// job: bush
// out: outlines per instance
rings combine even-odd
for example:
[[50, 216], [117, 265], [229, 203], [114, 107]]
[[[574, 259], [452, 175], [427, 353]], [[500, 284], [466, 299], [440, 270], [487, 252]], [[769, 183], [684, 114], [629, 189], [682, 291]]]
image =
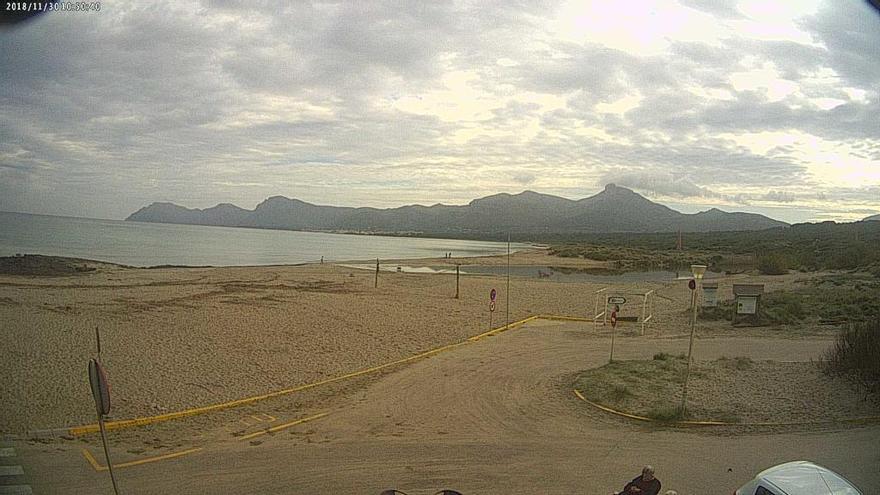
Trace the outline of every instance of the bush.
[[757, 262], [757, 268], [762, 274], [771, 275], [782, 275], [788, 273], [788, 265], [787, 261], [784, 257], [777, 254], [770, 254], [759, 256]]
[[762, 317], [772, 323], [787, 324], [796, 323], [802, 320], [806, 317], [806, 312], [802, 301], [803, 295], [782, 291], [777, 291], [766, 294], [764, 300]]
[[833, 346], [823, 354], [824, 364], [824, 371], [829, 374], [834, 373], [842, 375], [865, 388], [866, 394], [880, 392], [880, 335], [880, 317], [869, 321], [849, 324], [840, 332]]

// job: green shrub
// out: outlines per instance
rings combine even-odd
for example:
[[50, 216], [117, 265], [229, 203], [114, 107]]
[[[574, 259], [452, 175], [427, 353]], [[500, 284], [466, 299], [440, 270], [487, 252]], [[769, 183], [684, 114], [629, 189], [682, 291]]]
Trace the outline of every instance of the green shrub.
[[757, 262], [757, 268], [762, 274], [771, 275], [782, 275], [788, 273], [788, 264], [786, 259], [782, 256], [778, 254], [768, 254], [759, 256]]
[[833, 346], [823, 354], [823, 366], [826, 373], [834, 373], [842, 375], [863, 387], [867, 393], [880, 393], [880, 337], [880, 318], [876, 318], [867, 322], [860, 322], [847, 325], [839, 334]]

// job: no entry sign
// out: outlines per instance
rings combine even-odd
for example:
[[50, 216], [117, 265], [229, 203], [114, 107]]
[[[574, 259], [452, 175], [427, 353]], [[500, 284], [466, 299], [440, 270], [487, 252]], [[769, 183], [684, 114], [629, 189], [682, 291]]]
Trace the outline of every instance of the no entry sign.
[[91, 359], [88, 367], [90, 383], [98, 414], [102, 416], [108, 414], [110, 410], [110, 401], [109, 386], [103, 369], [98, 361]]

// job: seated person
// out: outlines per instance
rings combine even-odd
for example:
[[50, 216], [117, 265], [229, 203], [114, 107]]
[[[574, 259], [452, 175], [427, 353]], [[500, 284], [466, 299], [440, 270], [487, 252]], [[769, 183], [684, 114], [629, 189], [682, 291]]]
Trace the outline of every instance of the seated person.
[[661, 484], [659, 480], [654, 477], [654, 468], [648, 464], [642, 469], [642, 474], [631, 481], [624, 487], [623, 491], [619, 492], [619, 495], [658, 495], [661, 488]]

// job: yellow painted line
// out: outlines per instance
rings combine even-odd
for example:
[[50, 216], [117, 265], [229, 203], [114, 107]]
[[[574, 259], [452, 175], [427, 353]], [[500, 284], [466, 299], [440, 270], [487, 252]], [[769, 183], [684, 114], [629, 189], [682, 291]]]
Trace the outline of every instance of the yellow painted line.
[[539, 318], [541, 316], [535, 315], [497, 328], [469, 338], [468, 341], [472, 342], [477, 341], [485, 337], [492, 336], [502, 333], [502, 332], [516, 328], [526, 323], [534, 320]]
[[[324, 385], [364, 375], [427, 357], [491, 336], [513, 329], [536, 319], [543, 318], [539, 315], [535, 315], [483, 333], [469, 338], [463, 341], [447, 345], [391, 362], [316, 382], [269, 393], [201, 407], [194, 408], [153, 416], [104, 422], [107, 430], [127, 428], [146, 425], [224, 410], [272, 398], [299, 392]], [[99, 432], [99, 427], [96, 423], [82, 426], [72, 427], [67, 429], [69, 435], [78, 436]]]
[[548, 320], [557, 321], [568, 321], [589, 322], [593, 322], [594, 320], [589, 318], [577, 317], [564, 316], [558, 315], [541, 315], [537, 318]]
[[255, 415], [250, 416], [261, 421], [269, 422], [273, 422], [277, 420], [277, 418], [271, 415], [264, 413], [259, 413]]
[[82, 453], [83, 455], [93, 468], [96, 471], [100, 471], [108, 469], [104, 466], [100, 466], [96, 459], [92, 455], [87, 449], [82, 449]]
[[679, 426], [786, 426], [814, 426], [845, 423], [857, 423], [880, 422], [880, 417], [850, 418], [835, 420], [792, 422], [768, 422], [746, 423], [738, 423], [714, 421], [690, 421], [668, 422], [631, 414], [615, 410], [586, 399], [580, 391], [573, 389], [575, 395], [583, 401], [600, 410], [619, 416], [637, 420], [668, 425]]
[[[179, 457], [193, 453], [203, 449], [200, 447], [195, 448], [173, 453], [121, 463], [113, 464], [113, 468], [123, 468], [155, 462]], [[83, 448], [82, 453], [83, 455], [95, 471], [99, 472], [108, 470], [107, 466], [100, 465], [88, 449]]]
[[321, 418], [328, 415], [330, 413], [323, 413], [279, 425], [260, 431], [239, 437], [239, 440], [246, 440], [269, 433], [274, 433], [290, 427]]
[[634, 415], [614, 410], [588, 400], [581, 393], [581, 392], [575, 389], [574, 392], [580, 399], [589, 404], [599, 409], [616, 415], [638, 420], [651, 422], [655, 421], [650, 418]]

